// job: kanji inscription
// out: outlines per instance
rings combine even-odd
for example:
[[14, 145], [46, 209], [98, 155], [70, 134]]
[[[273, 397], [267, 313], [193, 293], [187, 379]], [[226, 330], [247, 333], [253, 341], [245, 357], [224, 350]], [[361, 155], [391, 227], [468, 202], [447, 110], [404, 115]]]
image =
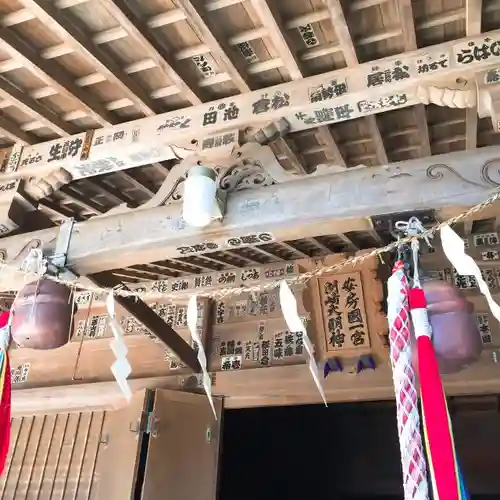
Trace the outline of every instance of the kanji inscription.
[[327, 351], [335, 351], [348, 349], [365, 348], [370, 346], [366, 314], [363, 295], [362, 282], [360, 273], [349, 273], [320, 279], [320, 295], [323, 312]]
[[306, 46], [309, 48], [317, 46], [320, 44], [313, 27], [311, 23], [304, 25], [298, 26], [298, 31]]
[[345, 79], [341, 80], [333, 79], [327, 84], [323, 84], [313, 88], [309, 89], [309, 100], [311, 103], [324, 101], [339, 97], [347, 93], [348, 91], [347, 82]]

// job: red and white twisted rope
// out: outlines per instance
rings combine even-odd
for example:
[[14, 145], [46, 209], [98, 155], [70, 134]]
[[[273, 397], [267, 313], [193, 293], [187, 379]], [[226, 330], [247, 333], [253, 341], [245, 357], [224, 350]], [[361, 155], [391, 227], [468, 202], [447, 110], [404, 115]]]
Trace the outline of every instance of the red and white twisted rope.
[[416, 375], [412, 365], [410, 326], [410, 313], [408, 301], [409, 291], [408, 281], [404, 272], [404, 263], [398, 260], [394, 266], [392, 275], [388, 281], [388, 310], [390, 355], [396, 399], [398, 431], [403, 476], [404, 496], [405, 500], [425, 500], [429, 498], [424, 450], [420, 429], [420, 421], [417, 404], [418, 396], [416, 385]]

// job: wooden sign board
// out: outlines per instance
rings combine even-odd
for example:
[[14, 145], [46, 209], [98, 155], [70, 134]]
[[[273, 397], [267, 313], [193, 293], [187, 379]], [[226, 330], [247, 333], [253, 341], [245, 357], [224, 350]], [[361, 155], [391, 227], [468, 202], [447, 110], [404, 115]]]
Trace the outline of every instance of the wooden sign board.
[[318, 283], [322, 309], [324, 331], [327, 337], [326, 348], [327, 353], [336, 353], [345, 349], [353, 349], [370, 347], [370, 340], [367, 329], [366, 309], [364, 303], [362, 280], [360, 271], [346, 274], [336, 275], [318, 279]]
[[[243, 294], [229, 300], [215, 302], [212, 329], [212, 340], [209, 359], [209, 367], [211, 371], [224, 371], [264, 367], [277, 365], [305, 363], [305, 356], [302, 332], [289, 332], [281, 311], [278, 288], [267, 292], [253, 295], [249, 294]], [[305, 288], [299, 289], [294, 289], [300, 313], [307, 327], [309, 315], [302, 304], [302, 293]]]
[[[379, 361], [387, 360], [386, 337], [388, 329], [387, 319], [383, 311], [383, 285], [377, 277], [377, 258], [371, 258], [355, 267], [346, 266], [337, 273], [323, 275], [319, 278], [310, 280], [307, 285], [309, 293], [304, 295], [311, 302], [306, 302], [306, 308], [312, 312], [312, 323], [311, 330], [314, 334], [313, 339], [317, 348], [317, 358], [324, 361], [333, 357], [339, 358], [344, 363], [365, 354], [372, 354]], [[320, 263], [327, 266], [346, 260], [347, 256], [338, 254], [323, 258]], [[302, 265], [308, 270], [313, 269], [315, 265], [301, 260]]]

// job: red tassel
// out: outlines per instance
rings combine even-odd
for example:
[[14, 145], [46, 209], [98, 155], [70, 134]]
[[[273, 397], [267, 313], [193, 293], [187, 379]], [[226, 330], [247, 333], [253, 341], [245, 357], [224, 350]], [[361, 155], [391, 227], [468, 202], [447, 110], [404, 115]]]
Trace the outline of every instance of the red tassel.
[[[10, 362], [7, 350], [6, 349], [4, 362], [5, 364], [5, 374], [1, 390], [0, 409], [0, 475], [3, 474], [8, 457], [10, 442], [11, 416], [11, 381]], [[1, 328], [7, 325], [9, 318], [9, 312], [3, 312], [0, 316], [0, 328]]]
[[9, 451], [10, 441], [11, 417], [11, 380], [10, 363], [8, 354], [6, 352], [6, 370], [3, 390], [0, 405], [0, 475], [3, 474], [7, 460]]
[[456, 500], [460, 498], [453, 441], [444, 392], [439, 373], [439, 367], [431, 339], [426, 336], [420, 336], [417, 341], [419, 371], [422, 403], [424, 410], [428, 452], [431, 468], [435, 481], [437, 492], [436, 498], [440, 500]]

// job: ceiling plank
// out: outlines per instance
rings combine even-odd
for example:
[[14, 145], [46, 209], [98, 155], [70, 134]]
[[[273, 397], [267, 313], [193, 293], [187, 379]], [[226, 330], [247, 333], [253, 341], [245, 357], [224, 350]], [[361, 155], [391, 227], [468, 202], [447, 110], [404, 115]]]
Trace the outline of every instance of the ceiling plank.
[[[276, 9], [276, 4], [267, 0], [251, 0], [252, 5], [256, 11], [263, 25], [267, 30], [269, 36], [285, 66], [289, 73], [292, 80], [298, 80], [302, 79], [304, 75], [297, 57], [291, 47], [291, 42], [286, 32], [286, 28], [284, 23]], [[345, 162], [332, 134], [327, 127], [318, 127], [318, 133], [321, 137], [321, 141], [327, 146], [330, 153], [339, 164], [345, 166]]]
[[[106, 270], [185, 256], [191, 246], [209, 242], [221, 252], [229, 248], [228, 240], [243, 234], [271, 233], [276, 242], [372, 229], [369, 216], [420, 209], [445, 209], [448, 214], [458, 207], [471, 206], [482, 201], [491, 194], [491, 184], [479, 182], [485, 166], [490, 166], [490, 174], [494, 176], [494, 160], [500, 156], [500, 145], [468, 152], [464, 151], [377, 167], [348, 168], [344, 172], [307, 178], [275, 185], [272, 190], [265, 188], [232, 192], [223, 224], [214, 224], [200, 230], [181, 223], [181, 211], [178, 204], [95, 218], [75, 225], [68, 252], [68, 264], [77, 274], [86, 275]], [[28, 242], [38, 238], [47, 249], [57, 237], [57, 229], [2, 238], [0, 247], [7, 251], [7, 262], [19, 253]], [[5, 268], [0, 285], [2, 289], [15, 290], [24, 283], [23, 278]], [[252, 217], [239, 208], [252, 201]], [[190, 253], [189, 258], [203, 258], [203, 254]], [[404, 192], [405, 196], [387, 196], [392, 192]], [[436, 164], [446, 165], [451, 171], [444, 169], [440, 171]]]
[[254, 89], [248, 79], [245, 65], [238, 57], [231, 58], [230, 55], [235, 50], [223, 38], [215, 35], [219, 31], [215, 23], [206, 12], [203, 0], [175, 0], [174, 4], [183, 10], [186, 16], [188, 22], [193, 30], [204, 43], [210, 47], [211, 53], [222, 71], [228, 74], [233, 82], [240, 92], [244, 93]]
[[21, 127], [16, 123], [9, 119], [5, 117], [0, 115], [0, 136], [3, 135], [7, 137], [14, 142], [20, 142], [26, 144], [34, 144], [39, 142], [39, 138], [28, 132], [23, 131]]
[[22, 40], [9, 28], [0, 28], [0, 38], [3, 44], [14, 59], [20, 61], [24, 67], [31, 71], [42, 79], [48, 85], [60, 93], [70, 98], [75, 101], [95, 120], [102, 125], [113, 124], [118, 123], [118, 118], [107, 110], [105, 105], [87, 91], [79, 87], [68, 73], [58, 64], [50, 60], [45, 60], [31, 47], [26, 42]]
[[[397, 6], [402, 27], [405, 51], [412, 51], [417, 49], [417, 42], [415, 29], [415, 25], [411, 0], [397, 0]], [[421, 104], [414, 107], [414, 113], [415, 119], [419, 132], [421, 147], [421, 156], [431, 156], [432, 154], [425, 105]]]
[[51, 129], [60, 136], [65, 136], [69, 134], [75, 134], [81, 131], [77, 127], [65, 121], [53, 111], [46, 107], [28, 94], [12, 84], [4, 78], [0, 76], [0, 95], [13, 102], [19, 108], [27, 114], [35, 117], [40, 121], [42, 126], [46, 126]]
[[338, 166], [346, 167], [346, 163], [334, 137], [332, 132], [328, 126], [321, 126], [316, 129], [316, 136], [320, 143], [321, 144], [326, 147], [327, 156]]
[[134, 41], [138, 43], [146, 53], [172, 82], [189, 102], [194, 105], [202, 102], [208, 100], [208, 96], [204, 90], [198, 88], [197, 83], [190, 78], [187, 72], [182, 70], [182, 65], [176, 64], [175, 57], [171, 56], [152, 34], [151, 27], [137, 16], [125, 0], [99, 0], [105, 7], [116, 19], [122, 28], [133, 37]]
[[[466, 36], [472, 36], [480, 34], [482, 29], [482, 0], [466, 0], [465, 18], [466, 22]], [[478, 120], [477, 107], [466, 109], [466, 149], [469, 150], [477, 148], [477, 132]]]
[[97, 70], [124, 92], [133, 102], [136, 107], [146, 116], [154, 115], [160, 110], [157, 103], [149, 96], [147, 91], [134, 80], [117, 64], [116, 59], [106, 53], [93, 43], [87, 33], [80, 27], [73, 23], [71, 19], [64, 13], [45, 0], [22, 0], [24, 6], [34, 12], [39, 20], [52, 29], [76, 50], [86, 55], [89, 60], [94, 64]]
[[268, 30], [268, 35], [281, 58], [292, 80], [302, 79], [303, 75], [298, 58], [290, 48], [290, 43], [287, 37], [287, 33], [276, 9], [276, 2], [265, 0], [250, 0], [251, 3], [263, 25]]
[[[324, 0], [330, 15], [331, 20], [340, 46], [345, 60], [348, 67], [353, 67], [358, 65], [359, 61], [356, 50], [342, 7], [340, 0]], [[372, 138], [379, 164], [383, 164], [387, 163], [387, 155], [381, 133], [375, 118], [376, 117], [372, 116], [365, 119]]]

